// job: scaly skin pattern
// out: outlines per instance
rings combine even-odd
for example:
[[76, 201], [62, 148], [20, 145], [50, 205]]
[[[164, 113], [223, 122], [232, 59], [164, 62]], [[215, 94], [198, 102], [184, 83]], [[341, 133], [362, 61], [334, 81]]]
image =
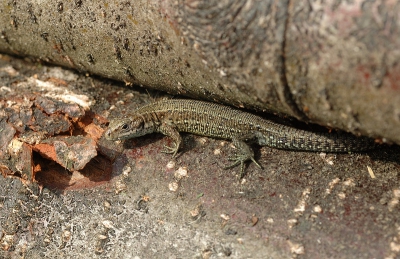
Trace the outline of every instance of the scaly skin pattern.
[[172, 153], [174, 157], [180, 148], [182, 142], [179, 132], [187, 132], [204, 136], [231, 140], [238, 150], [237, 155], [233, 158], [229, 158], [235, 162], [229, 168], [241, 164], [241, 170], [243, 175], [243, 163], [249, 159], [259, 165], [254, 159], [254, 152], [245, 142], [254, 141], [260, 145], [274, 148], [291, 150], [321, 152], [340, 152], [363, 151], [369, 150], [375, 147], [374, 141], [368, 138], [355, 136], [345, 133], [322, 133], [306, 131], [275, 123], [255, 115], [222, 105], [202, 101], [181, 99], [174, 99], [155, 102], [144, 106], [129, 114], [111, 121], [105, 135], [107, 140], [119, 140], [137, 137], [156, 132], [169, 136], [174, 140], [174, 147], [166, 147], [166, 153]]

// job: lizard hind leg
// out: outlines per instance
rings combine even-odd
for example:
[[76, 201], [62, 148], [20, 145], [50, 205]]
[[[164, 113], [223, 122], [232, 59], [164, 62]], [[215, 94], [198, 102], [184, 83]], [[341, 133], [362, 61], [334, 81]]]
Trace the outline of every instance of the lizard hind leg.
[[250, 148], [248, 144], [243, 141], [233, 137], [232, 141], [236, 148], [238, 149], [237, 154], [228, 158], [229, 161], [233, 161], [235, 162], [230, 165], [224, 168], [229, 169], [238, 166], [240, 163], [241, 167], [241, 177], [242, 179], [245, 174], [244, 169], [244, 163], [249, 160], [250, 160], [256, 164], [260, 169], [262, 169], [261, 165], [255, 160], [254, 155], [254, 151]]

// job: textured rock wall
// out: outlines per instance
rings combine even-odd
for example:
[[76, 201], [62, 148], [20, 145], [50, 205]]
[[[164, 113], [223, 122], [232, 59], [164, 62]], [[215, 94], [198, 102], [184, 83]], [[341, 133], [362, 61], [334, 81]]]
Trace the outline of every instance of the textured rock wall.
[[400, 143], [400, 63], [400, 22], [398, 16], [400, 6], [398, 1], [358, 1], [351, 3], [344, 1], [327, 1], [322, 4], [318, 1], [243, 1], [239, 0], [211, 1], [93, 1], [76, 0], [72, 1], [56, 1], [44, 0], [18, 1], [0, 2], [0, 52], [34, 57], [44, 61], [69, 67], [82, 71], [170, 92], [258, 110], [282, 113], [303, 120]]

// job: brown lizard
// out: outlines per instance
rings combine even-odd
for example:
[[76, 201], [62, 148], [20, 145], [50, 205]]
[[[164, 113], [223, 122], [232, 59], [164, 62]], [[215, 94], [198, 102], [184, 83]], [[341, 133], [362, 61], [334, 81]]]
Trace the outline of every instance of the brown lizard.
[[175, 99], [155, 102], [144, 106], [129, 114], [111, 121], [105, 135], [107, 140], [119, 140], [137, 137], [156, 132], [169, 136], [174, 140], [174, 147], [165, 146], [165, 153], [171, 153], [175, 156], [181, 147], [182, 141], [179, 132], [187, 132], [204, 136], [231, 140], [238, 150], [236, 156], [228, 159], [235, 162], [226, 168], [234, 167], [240, 164], [242, 176], [244, 172], [244, 162], [251, 160], [259, 167], [261, 167], [254, 158], [254, 152], [246, 142], [254, 140], [258, 145], [281, 149], [321, 152], [338, 152], [365, 151], [375, 147], [374, 141], [365, 137], [359, 137], [346, 133], [321, 133], [302, 130], [273, 122], [243, 111], [226, 106], [202, 101], [181, 99]]

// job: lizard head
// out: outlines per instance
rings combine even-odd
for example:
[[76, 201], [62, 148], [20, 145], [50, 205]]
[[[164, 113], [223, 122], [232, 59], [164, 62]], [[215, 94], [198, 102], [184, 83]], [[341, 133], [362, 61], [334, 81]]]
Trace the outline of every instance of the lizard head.
[[148, 123], [145, 123], [143, 116], [131, 116], [128, 118], [121, 118], [115, 119], [111, 121], [105, 134], [105, 138], [109, 140], [120, 140], [132, 138], [142, 136], [153, 132], [153, 126]]

